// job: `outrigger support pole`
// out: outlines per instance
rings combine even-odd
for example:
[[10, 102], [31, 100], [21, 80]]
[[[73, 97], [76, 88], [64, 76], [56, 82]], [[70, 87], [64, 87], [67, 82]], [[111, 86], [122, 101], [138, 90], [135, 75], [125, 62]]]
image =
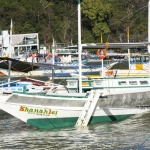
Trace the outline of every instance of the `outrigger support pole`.
[[149, 70], [148, 68], [148, 74], [150, 78], [150, 0], [149, 0], [148, 5], [148, 44], [147, 49], [148, 47], [148, 58], [149, 62], [148, 60], [148, 64], [149, 68], [148, 66]]
[[[56, 64], [55, 63], [55, 53], [54, 55], [55, 47], [54, 38], [53, 38], [52, 51], [52, 65]], [[52, 67], [52, 83], [54, 83], [54, 67]]]
[[78, 49], [79, 63], [79, 93], [82, 93], [82, 67], [81, 56], [82, 52], [81, 37], [81, 5], [80, 7], [81, 3], [80, 0], [78, 0]]

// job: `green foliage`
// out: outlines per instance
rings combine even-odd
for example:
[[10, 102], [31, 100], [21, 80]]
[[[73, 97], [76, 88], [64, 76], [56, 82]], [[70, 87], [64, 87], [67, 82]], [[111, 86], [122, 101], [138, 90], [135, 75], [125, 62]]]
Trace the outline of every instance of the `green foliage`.
[[83, 0], [82, 5], [82, 11], [85, 16], [86, 17], [88, 18], [92, 28], [93, 33], [97, 36], [100, 36], [100, 33], [105, 33], [103, 34], [107, 33], [106, 34], [110, 32], [110, 30], [108, 24], [109, 19], [111, 15], [111, 5], [109, 3], [107, 4], [102, 3], [102, 1], [96, 0]]
[[[10, 30], [10, 20], [13, 19], [13, 34], [17, 34], [38, 32], [39, 34], [40, 43], [51, 43], [53, 38], [55, 38], [55, 41], [59, 43], [68, 43], [72, 41], [75, 45], [77, 42], [77, 0], [0, 0], [0, 30]], [[101, 32], [103, 35], [103, 41], [114, 42], [123, 42], [127, 41], [126, 31], [127, 33], [127, 27], [130, 27], [130, 41], [142, 41], [147, 38], [147, 9], [148, 1], [146, 0], [98, 0], [81, 0], [82, 16], [82, 43], [100, 42], [100, 38]]]

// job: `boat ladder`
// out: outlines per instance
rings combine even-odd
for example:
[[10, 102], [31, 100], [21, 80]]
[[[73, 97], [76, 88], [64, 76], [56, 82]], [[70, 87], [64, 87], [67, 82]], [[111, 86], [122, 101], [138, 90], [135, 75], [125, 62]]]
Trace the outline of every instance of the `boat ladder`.
[[82, 111], [77, 121], [75, 126], [87, 126], [90, 120], [93, 113], [94, 112], [98, 101], [101, 93], [100, 90], [93, 91], [92, 89], [91, 94], [93, 96], [86, 100], [86, 101]]

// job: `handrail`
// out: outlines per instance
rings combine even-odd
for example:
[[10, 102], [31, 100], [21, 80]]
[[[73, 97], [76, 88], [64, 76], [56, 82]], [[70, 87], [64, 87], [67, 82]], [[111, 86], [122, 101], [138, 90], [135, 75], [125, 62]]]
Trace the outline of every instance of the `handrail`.
[[17, 81], [13, 81], [8, 83], [9, 82], [1, 84], [0, 85], [1, 86], [8, 85], [9, 84], [19, 82], [21, 80], [15, 80]]

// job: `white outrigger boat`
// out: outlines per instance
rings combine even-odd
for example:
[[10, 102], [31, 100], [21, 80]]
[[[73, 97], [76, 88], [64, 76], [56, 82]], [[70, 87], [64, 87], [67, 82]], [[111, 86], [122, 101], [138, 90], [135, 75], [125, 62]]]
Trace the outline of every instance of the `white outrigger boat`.
[[[35, 70], [34, 68], [32, 71], [32, 63], [30, 67], [31, 69], [31, 71], [25, 72], [24, 71], [20, 72], [21, 71], [15, 70], [11, 71], [11, 76], [14, 77], [26, 76], [31, 77], [38, 77], [36, 76], [40, 77], [45, 76], [49, 77], [52, 76], [53, 72], [52, 74], [52, 66], [53, 68], [52, 64], [33, 64], [40, 67], [39, 68]], [[79, 66], [76, 64], [57, 64], [59, 65], [55, 65], [54, 76], [57, 77], [69, 77], [70, 75], [70, 73], [77, 73], [78, 75], [79, 71]], [[83, 74], [87, 74], [90, 73], [88, 74], [95, 72], [95, 71], [99, 72], [100, 71], [100, 67], [99, 66], [89, 65], [91, 66], [85, 65], [81, 66], [83, 67]], [[8, 70], [5, 69], [0, 69], [0, 71], [4, 74], [2, 75], [8, 76], [9, 73]], [[106, 65], [106, 71], [108, 66], [109, 67], [116, 63], [115, 62], [109, 65], [110, 66]], [[26, 63], [27, 65], [27, 62], [23, 62], [24, 64]], [[0, 66], [2, 68], [1, 65]]]
[[119, 61], [111, 67], [110, 66], [110, 70], [112, 70], [115, 76], [122, 77], [148, 77], [149, 75], [149, 71], [148, 58], [148, 54], [146, 53], [133, 53], [129, 52], [131, 53], [128, 56], [128, 62], [127, 60], [123, 60]]
[[[127, 95], [126, 99], [122, 99], [122, 94], [114, 96], [111, 95], [107, 97], [103, 96], [103, 91], [98, 90], [94, 91], [93, 90], [88, 93], [79, 94], [79, 93], [74, 94], [70, 93], [58, 94], [54, 93], [49, 93], [41, 95], [34, 93], [33, 95], [24, 93], [5, 94], [1, 97], [2, 101], [0, 103], [0, 108], [3, 110], [36, 128], [47, 129], [66, 127], [71, 127], [76, 125], [78, 126], [82, 125], [83, 126], [87, 126], [87, 124], [101, 123], [106, 122], [119, 121], [127, 118], [133, 115], [146, 112], [150, 109], [145, 106], [140, 106], [133, 104], [136, 102], [134, 98], [129, 100]], [[129, 103], [128, 105], [120, 103], [120, 99]], [[132, 102], [132, 107], [131, 105]]]
[[[89, 80], [87, 79], [83, 80], [81, 73], [82, 69], [80, 64], [79, 67], [79, 80], [68, 80], [67, 86], [54, 86], [52, 85], [50, 89], [45, 92], [41, 93], [27, 93], [25, 87], [23, 92], [17, 92], [7, 93], [1, 92], [0, 97], [1, 95], [0, 107], [1, 109], [27, 123], [37, 128], [47, 129], [76, 126], [86, 126], [90, 124], [105, 122], [117, 121], [125, 119], [136, 114], [144, 113], [150, 110], [150, 100], [149, 102], [150, 94], [150, 78], [124, 78], [120, 79], [114, 78], [105, 78], [94, 80]], [[78, 39], [79, 57], [79, 62], [81, 65], [81, 58], [80, 54], [82, 49], [81, 43], [80, 18], [80, 0], [78, 0], [78, 25], [79, 35]], [[148, 49], [150, 53], [150, 51], [149, 40], [148, 45]], [[149, 6], [150, 8], [150, 1]], [[133, 46], [132, 44], [129, 45]]]
[[[79, 64], [60, 63], [51, 64], [49, 63], [41, 63], [25, 62], [11, 58], [8, 58], [0, 57], [0, 72], [4, 73], [2, 74], [8, 76], [9, 76], [9, 68], [8, 70], [9, 65], [9, 61], [11, 61], [11, 77], [18, 77], [22, 76], [35, 77], [40, 77], [44, 76], [51, 77], [49, 76], [60, 77], [69, 77], [71, 73], [79, 73]], [[95, 72], [99, 72], [100, 70], [100, 65], [92, 65], [82, 64], [82, 73], [85, 74], [89, 74]], [[105, 62], [104, 66], [105, 70], [106, 70], [118, 62]], [[52, 69], [54, 66], [54, 75]]]

